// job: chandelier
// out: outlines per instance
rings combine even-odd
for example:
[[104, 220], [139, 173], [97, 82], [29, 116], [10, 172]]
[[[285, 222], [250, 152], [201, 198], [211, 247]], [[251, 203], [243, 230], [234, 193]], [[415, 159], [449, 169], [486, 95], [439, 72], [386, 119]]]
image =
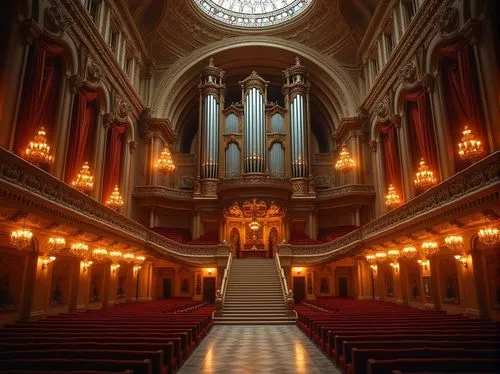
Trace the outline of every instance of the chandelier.
[[135, 255], [131, 253], [126, 253], [125, 255], [124, 253], [122, 257], [125, 262], [130, 263], [135, 260]]
[[160, 155], [160, 157], [156, 162], [155, 166], [156, 170], [164, 174], [174, 171], [176, 167], [172, 159], [171, 154], [167, 146], [162, 151]]
[[90, 193], [93, 188], [93, 177], [90, 173], [90, 168], [88, 162], [85, 162], [81, 169], [76, 178], [71, 184], [73, 187], [81, 192], [86, 193]]
[[115, 210], [119, 210], [124, 204], [124, 202], [119, 190], [118, 186], [115, 186], [115, 187], [111, 195], [107, 201], [106, 201], [105, 205]]
[[54, 254], [59, 252], [65, 247], [66, 243], [66, 242], [65, 238], [59, 237], [50, 237], [48, 240], [49, 251]]
[[391, 261], [395, 262], [399, 259], [400, 255], [400, 251], [396, 249], [392, 249], [387, 252], [387, 255]]
[[439, 247], [437, 242], [433, 241], [429, 241], [427, 242], [423, 242], [421, 246], [422, 251], [424, 256], [427, 258], [431, 256], [439, 251]]
[[400, 205], [401, 203], [401, 199], [395, 188], [391, 183], [388, 188], [388, 192], [385, 198], [385, 205], [389, 208], [394, 208]]
[[460, 252], [462, 251], [464, 246], [463, 237], [458, 235], [452, 235], [445, 237], [444, 242], [445, 240], [445, 245], [449, 248], [454, 252]]
[[250, 222], [249, 227], [251, 230], [255, 232], [259, 230], [260, 226], [260, 225], [256, 220], [252, 220], [254, 221]]
[[10, 241], [13, 246], [18, 249], [21, 250], [29, 249], [29, 246], [30, 248], [32, 242], [33, 234], [29, 229], [21, 228], [23, 229], [18, 229], [13, 231], [10, 236]]
[[370, 255], [366, 255], [365, 257], [368, 263], [373, 264], [376, 262], [376, 256], [373, 254], [368, 254]]
[[463, 135], [461, 142], [458, 143], [458, 152], [459, 156], [462, 160], [469, 161], [475, 161], [482, 157], [484, 152], [484, 149], [480, 140], [477, 140], [472, 132], [466, 124], [462, 133]]
[[78, 243], [74, 243], [70, 248], [70, 250], [74, 255], [78, 257], [82, 257], [87, 253], [89, 249], [88, 245], [82, 242], [76, 242]]
[[123, 255], [122, 252], [118, 251], [110, 251], [109, 254], [110, 259], [111, 257], [112, 262], [118, 262], [120, 259], [125, 258], [126, 255]]
[[387, 253], [383, 252], [377, 252], [375, 253], [376, 261], [380, 263], [381, 262], [385, 261], [387, 258]]
[[46, 133], [44, 127], [40, 127], [36, 136], [35, 136], [33, 141], [31, 141], [25, 151], [25, 159], [29, 162], [38, 165], [45, 165], [50, 164], [53, 160], [52, 156], [50, 153], [50, 146], [47, 142]]
[[341, 172], [344, 173], [348, 173], [352, 171], [355, 165], [355, 162], [350, 156], [349, 150], [345, 144], [343, 144], [339, 157], [340, 158], [336, 161], [335, 168], [336, 170]]
[[413, 258], [417, 256], [418, 252], [416, 248], [412, 246], [407, 246], [409, 247], [404, 247], [402, 251], [404, 256], [408, 258]]
[[500, 242], [500, 231], [498, 228], [490, 227], [485, 227], [487, 228], [483, 228], [478, 231], [478, 235], [479, 241], [488, 246], [491, 247], [498, 245]]
[[141, 255], [137, 255], [139, 256], [135, 256], [135, 262], [138, 264], [143, 264], [146, 259], [146, 257]]
[[414, 180], [414, 184], [416, 188], [421, 190], [425, 190], [433, 186], [437, 183], [437, 179], [434, 175], [434, 171], [430, 170], [428, 166], [423, 158], [421, 158], [417, 172]]
[[96, 260], [97, 261], [103, 261], [107, 259], [109, 255], [107, 250], [104, 248], [97, 248], [92, 251], [92, 259]]

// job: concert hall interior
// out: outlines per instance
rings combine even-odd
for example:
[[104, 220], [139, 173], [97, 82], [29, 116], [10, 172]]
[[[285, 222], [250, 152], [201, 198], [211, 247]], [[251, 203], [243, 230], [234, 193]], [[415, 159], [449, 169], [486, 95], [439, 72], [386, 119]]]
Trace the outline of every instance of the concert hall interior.
[[500, 372], [500, 4], [498, 0], [1, 0], [0, 15], [0, 373], [136, 373], [149, 374], [172, 373], [495, 373]]

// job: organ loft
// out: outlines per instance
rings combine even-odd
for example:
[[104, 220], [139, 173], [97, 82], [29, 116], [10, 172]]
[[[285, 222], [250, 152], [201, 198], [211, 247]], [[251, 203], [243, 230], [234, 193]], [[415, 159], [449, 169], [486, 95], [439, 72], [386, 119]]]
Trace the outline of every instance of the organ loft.
[[467, 0], [3, 0], [0, 9], [0, 373], [273, 373], [500, 373], [500, 203], [500, 101], [498, 0]]

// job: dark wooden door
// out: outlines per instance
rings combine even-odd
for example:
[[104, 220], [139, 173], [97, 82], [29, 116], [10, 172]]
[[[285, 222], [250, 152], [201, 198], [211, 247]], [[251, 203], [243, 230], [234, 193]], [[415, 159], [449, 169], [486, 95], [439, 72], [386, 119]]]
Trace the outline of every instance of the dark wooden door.
[[172, 279], [170, 278], [165, 278], [164, 277], [163, 282], [162, 299], [167, 299], [171, 298], [172, 294]]
[[339, 277], [338, 283], [339, 295], [341, 297], [347, 297], [348, 295], [348, 279], [345, 277]]
[[294, 303], [298, 303], [304, 299], [305, 299], [306, 295], [306, 281], [305, 277], [295, 277], [294, 276], [293, 281]]
[[207, 302], [213, 303], [215, 302], [216, 292], [216, 278], [214, 277], [205, 277], [203, 280], [203, 296], [204, 300], [209, 301]]

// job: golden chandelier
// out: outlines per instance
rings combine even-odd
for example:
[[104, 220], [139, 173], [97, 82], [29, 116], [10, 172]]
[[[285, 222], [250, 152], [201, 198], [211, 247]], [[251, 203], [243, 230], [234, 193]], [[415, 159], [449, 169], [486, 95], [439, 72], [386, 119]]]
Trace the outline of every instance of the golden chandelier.
[[92, 259], [98, 261], [103, 261], [107, 259], [109, 255], [108, 252], [105, 248], [97, 248], [92, 251]]
[[404, 247], [402, 251], [404, 256], [408, 258], [415, 258], [418, 253], [417, 249], [416, 248], [412, 246], [407, 246], [409, 247]]
[[414, 180], [414, 184], [416, 188], [422, 190], [426, 190], [433, 186], [437, 183], [437, 179], [434, 175], [434, 171], [430, 170], [428, 166], [423, 158], [421, 158], [417, 172]]
[[500, 231], [498, 228], [490, 227], [486, 227], [478, 231], [478, 235], [479, 241], [486, 245], [490, 247], [494, 247], [500, 243]]
[[343, 173], [347, 173], [352, 171], [355, 165], [355, 161], [350, 157], [350, 154], [348, 149], [345, 143], [342, 147], [339, 157], [340, 158], [336, 161], [335, 168], [336, 170]]
[[125, 254], [124, 256], [123, 253], [119, 251], [110, 251], [109, 254], [109, 256], [114, 263], [118, 262], [120, 259], [125, 258]]
[[65, 238], [61, 237], [50, 237], [48, 240], [48, 244], [50, 253], [55, 254], [59, 252], [65, 247], [66, 243], [66, 242]]
[[422, 254], [427, 258], [431, 256], [439, 251], [439, 246], [437, 242], [433, 241], [426, 241], [428, 242], [423, 242], [421, 246]]
[[387, 252], [388, 257], [394, 262], [397, 262], [400, 256], [400, 251], [396, 249], [392, 249]]
[[93, 177], [90, 173], [90, 168], [88, 162], [85, 162], [81, 169], [76, 178], [71, 184], [73, 187], [81, 192], [86, 193], [90, 193], [93, 188]]
[[118, 185], [117, 187], [116, 185], [111, 195], [107, 201], [106, 201], [105, 205], [113, 209], [118, 210], [124, 205], [124, 201], [119, 191]]
[[87, 253], [89, 249], [88, 245], [82, 242], [77, 242], [79, 243], [74, 243], [70, 248], [70, 250], [74, 255], [78, 257], [82, 257]]
[[162, 151], [160, 155], [160, 157], [156, 162], [155, 166], [156, 170], [164, 174], [174, 171], [176, 167], [174, 163], [170, 152], [167, 146]]
[[50, 153], [50, 146], [47, 142], [46, 131], [45, 133], [44, 127], [40, 127], [36, 136], [35, 136], [33, 141], [31, 141], [25, 151], [25, 158], [27, 161], [36, 165], [46, 165], [50, 164], [53, 160], [52, 156]]
[[483, 146], [481, 141], [476, 139], [474, 135], [466, 124], [462, 133], [463, 135], [461, 142], [458, 143], [458, 152], [459, 156], [462, 160], [469, 161], [475, 161], [479, 159], [483, 156], [484, 150]]
[[16, 248], [21, 250], [28, 249], [31, 245], [33, 234], [29, 229], [21, 228], [23, 229], [18, 229], [13, 231], [10, 236], [10, 241], [12, 245]]
[[395, 188], [391, 183], [388, 188], [388, 192], [385, 198], [385, 205], [389, 208], [394, 208], [400, 205], [401, 203], [401, 199]]
[[444, 242], [445, 240], [445, 245], [451, 250], [454, 252], [460, 253], [463, 249], [464, 245], [463, 237], [459, 235], [452, 235], [445, 237]]

